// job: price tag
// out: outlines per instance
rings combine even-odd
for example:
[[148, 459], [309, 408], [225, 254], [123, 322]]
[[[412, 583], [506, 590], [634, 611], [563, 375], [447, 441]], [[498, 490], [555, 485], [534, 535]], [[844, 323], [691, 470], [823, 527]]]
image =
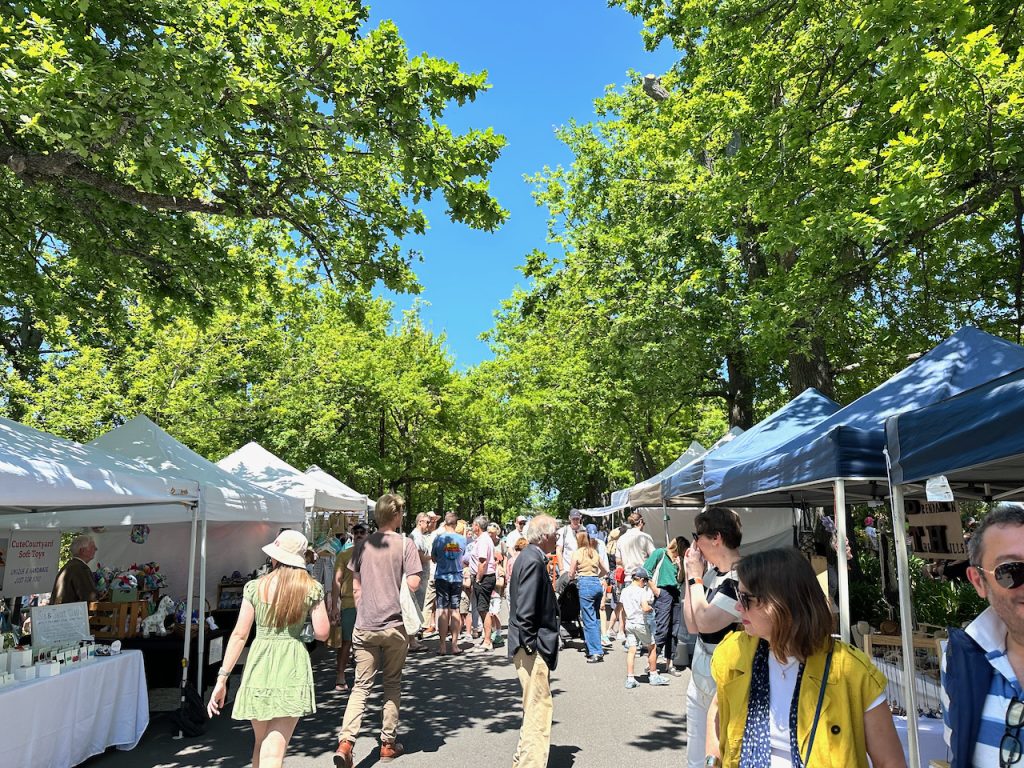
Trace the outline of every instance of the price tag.
[[929, 478], [926, 483], [926, 497], [929, 502], [951, 502], [955, 499], [947, 478], [941, 475], [935, 477]]

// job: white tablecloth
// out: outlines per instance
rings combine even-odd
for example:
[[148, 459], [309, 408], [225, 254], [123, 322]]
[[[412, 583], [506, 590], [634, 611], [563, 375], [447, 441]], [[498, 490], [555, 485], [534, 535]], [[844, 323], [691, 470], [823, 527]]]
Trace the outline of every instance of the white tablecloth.
[[80, 763], [112, 746], [128, 751], [137, 745], [149, 722], [148, 698], [142, 652], [126, 651], [116, 657], [100, 658], [54, 677], [22, 682], [0, 689], [0, 720], [2, 724], [4, 764], [30, 766], [34, 768], [66, 768]]
[[[930, 759], [949, 761], [948, 751], [943, 734], [943, 723], [941, 719], [933, 718], [918, 718], [918, 735], [921, 759], [919, 768], [928, 768]], [[897, 732], [902, 743], [905, 756], [907, 753], [907, 717], [896, 716], [893, 718]]]

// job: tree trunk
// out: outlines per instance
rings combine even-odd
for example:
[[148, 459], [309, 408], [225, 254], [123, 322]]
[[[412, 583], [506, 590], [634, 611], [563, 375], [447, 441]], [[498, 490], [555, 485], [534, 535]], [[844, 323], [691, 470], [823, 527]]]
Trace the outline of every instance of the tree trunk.
[[1014, 301], [1016, 336], [1016, 343], [1020, 344], [1022, 336], [1022, 326], [1024, 326], [1024, 203], [1020, 186], [1013, 188], [1012, 192], [1014, 204], [1014, 231], [1017, 239], [1018, 247], [1014, 292]]
[[746, 353], [738, 350], [733, 350], [726, 354], [726, 366], [728, 375], [726, 399], [729, 412], [729, 422], [731, 427], [737, 426], [748, 430], [754, 423], [754, 380], [750, 373]]
[[800, 323], [791, 336], [794, 350], [788, 356], [791, 397], [795, 397], [809, 387], [814, 387], [829, 398], [834, 396], [834, 381], [831, 363], [828, 358], [825, 342], [821, 336], [812, 332], [808, 347], [803, 340], [805, 325]]

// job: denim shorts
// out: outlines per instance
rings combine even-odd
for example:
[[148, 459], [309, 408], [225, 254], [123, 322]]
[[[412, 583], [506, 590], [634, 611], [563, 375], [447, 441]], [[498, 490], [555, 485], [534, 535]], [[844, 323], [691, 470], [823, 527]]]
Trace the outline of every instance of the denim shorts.
[[434, 583], [437, 600], [437, 610], [453, 609], [457, 611], [459, 608], [459, 602], [462, 595], [462, 585], [461, 578], [457, 581], [449, 581], [437, 578]]

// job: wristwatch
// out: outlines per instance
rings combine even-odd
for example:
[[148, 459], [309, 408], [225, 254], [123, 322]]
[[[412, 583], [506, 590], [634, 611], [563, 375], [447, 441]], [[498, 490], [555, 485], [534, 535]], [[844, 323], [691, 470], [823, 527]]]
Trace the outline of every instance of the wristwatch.
[[703, 581], [701, 577], [692, 577], [688, 579], [687, 584], [691, 587], [696, 584], [700, 584], [703, 585]]
[[722, 764], [720, 758], [715, 756], [707, 756], [705, 762], [705, 768], [721, 768]]

